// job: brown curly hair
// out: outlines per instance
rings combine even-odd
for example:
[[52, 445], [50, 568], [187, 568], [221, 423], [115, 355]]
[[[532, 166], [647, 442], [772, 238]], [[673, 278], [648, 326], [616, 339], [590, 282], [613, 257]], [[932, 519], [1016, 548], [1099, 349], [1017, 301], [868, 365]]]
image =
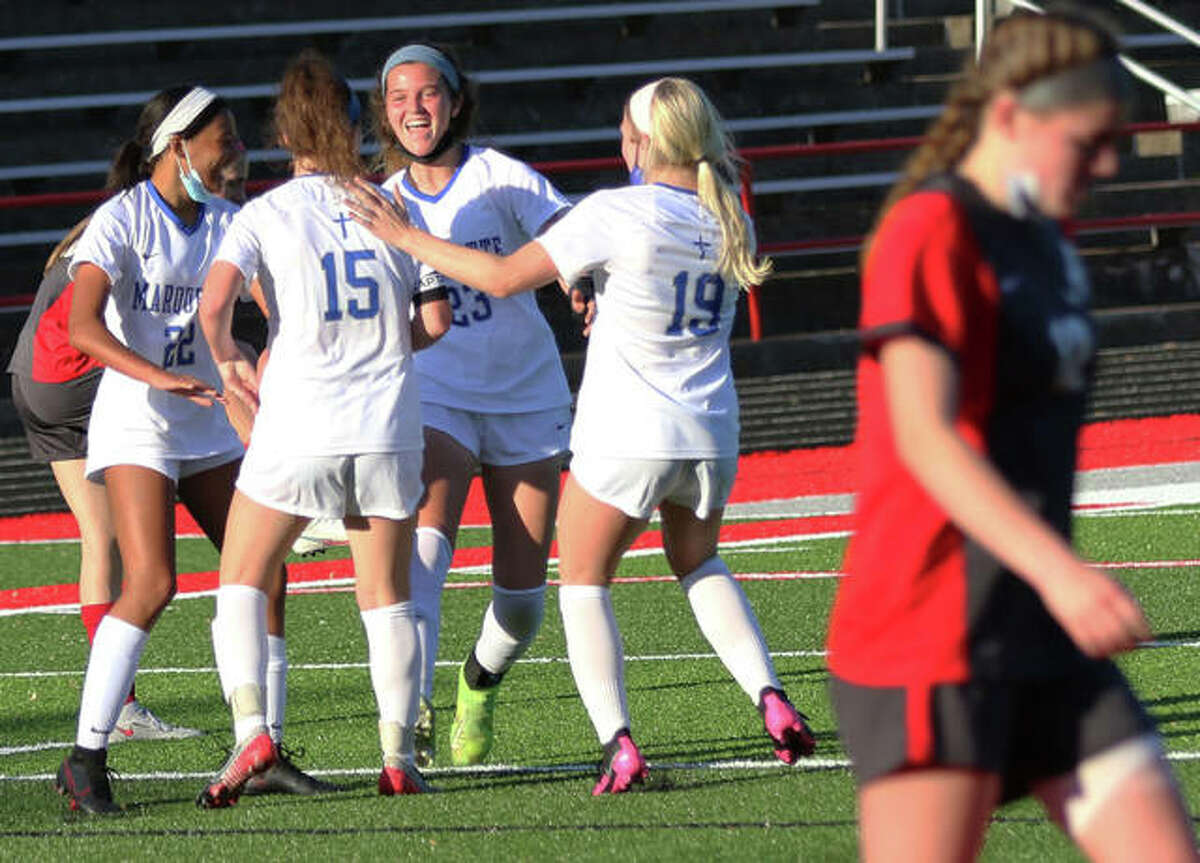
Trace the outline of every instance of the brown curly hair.
[[[930, 177], [953, 169], [964, 156], [976, 139], [985, 108], [994, 95], [1006, 89], [1018, 90], [1040, 79], [1105, 58], [1115, 58], [1119, 49], [1114, 36], [1096, 21], [1077, 12], [1065, 11], [1043, 15], [1021, 14], [1012, 16], [997, 25], [985, 44], [978, 61], [971, 59], [966, 63], [964, 79], [953, 88], [943, 111], [928, 130], [922, 143], [906, 163], [901, 177], [889, 192], [872, 229], [872, 237], [886, 214], [894, 204], [911, 193]], [[864, 248], [864, 257], [869, 248], [869, 242]]]
[[324, 56], [312, 49], [305, 49], [290, 62], [283, 75], [273, 117], [274, 134], [279, 144], [291, 152], [293, 159], [305, 158], [311, 161], [317, 169], [331, 174], [341, 180], [348, 180], [363, 173], [364, 167], [359, 156], [359, 136], [357, 128], [351, 122], [349, 111], [352, 96], [349, 86]]

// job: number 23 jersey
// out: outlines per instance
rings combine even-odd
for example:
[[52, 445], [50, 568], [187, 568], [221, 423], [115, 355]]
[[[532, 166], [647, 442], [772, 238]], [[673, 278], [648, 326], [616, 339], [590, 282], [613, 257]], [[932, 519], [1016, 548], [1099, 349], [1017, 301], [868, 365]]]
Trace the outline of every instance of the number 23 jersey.
[[[452, 316], [451, 331], [415, 359], [422, 401], [481, 413], [518, 413], [538, 411], [569, 405], [570, 396], [555, 340], [532, 292], [500, 299], [438, 276], [448, 290]], [[527, 165], [495, 150], [467, 145], [460, 165], [447, 186], [434, 196], [416, 190], [406, 168], [385, 181], [385, 187], [403, 200], [413, 222], [435, 236], [498, 255], [510, 254], [530, 240], [553, 215], [570, 205], [548, 180]]]
[[[204, 278], [236, 208], [220, 199], [199, 206], [198, 218], [191, 226], [183, 224], [148, 179], [99, 206], [79, 241], [69, 272], [74, 279], [80, 265], [87, 262], [103, 270], [111, 284], [104, 315], [107, 328], [120, 342], [144, 358], [173, 373], [195, 377], [219, 387], [219, 377], [196, 318]], [[226, 452], [240, 445], [220, 406], [204, 407], [111, 369], [105, 369], [95, 400], [89, 430], [89, 447], [99, 450], [114, 445], [148, 449], [163, 457], [175, 459], [201, 458]]]
[[590, 338], [571, 440], [572, 452], [603, 457], [670, 459], [720, 458], [738, 455], [738, 407], [728, 348], [737, 299], [737, 285], [727, 284], [715, 270], [720, 247], [719, 225], [693, 192], [656, 183], [598, 192], [588, 196], [538, 238], [563, 279], [571, 283], [586, 271], [594, 272], [597, 312]]

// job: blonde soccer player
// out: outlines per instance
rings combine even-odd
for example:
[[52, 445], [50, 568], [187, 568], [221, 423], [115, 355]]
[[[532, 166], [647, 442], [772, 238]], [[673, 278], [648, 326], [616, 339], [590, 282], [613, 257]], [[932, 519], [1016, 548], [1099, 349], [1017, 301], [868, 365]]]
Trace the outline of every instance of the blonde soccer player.
[[738, 411], [728, 347], [738, 287], [761, 280], [769, 267], [755, 262], [750, 224], [738, 202], [733, 148], [720, 117], [701, 89], [687, 79], [669, 78], [650, 83], [632, 94], [621, 122], [622, 151], [627, 167], [640, 171], [644, 184], [591, 194], [534, 241], [503, 257], [438, 240], [409, 222], [402, 211], [364, 185], [359, 185], [354, 214], [376, 233], [446, 275], [497, 296], [514, 295], [559, 278], [567, 285], [594, 271], [596, 310], [571, 438], [572, 464], [558, 516], [561, 579], [560, 602], [572, 673], [606, 755], [593, 794], [624, 792], [647, 775], [646, 763], [632, 738], [623, 682], [622, 647], [608, 588], [623, 552], [646, 527], [655, 508], [661, 513], [665, 553], [706, 639], [759, 710], [779, 758], [788, 764], [814, 749], [812, 733], [783, 693], [752, 608], [716, 549], [722, 515], [737, 468]]
[[[418, 793], [428, 789], [412, 760], [420, 665], [407, 579], [414, 517], [421, 494], [422, 438], [412, 352], [433, 343], [449, 326], [450, 311], [440, 284], [420, 288], [416, 262], [370, 235], [347, 215], [340, 183], [360, 173], [358, 121], [350, 89], [323, 57], [305, 51], [286, 68], [274, 113], [276, 134], [293, 159], [293, 179], [247, 204], [235, 217], [205, 284], [200, 318], [226, 389], [258, 409], [230, 512], [227, 541], [222, 552], [213, 639], [223, 693], [231, 708], [236, 741], [228, 760], [203, 788], [196, 802], [209, 809], [236, 803], [250, 777], [270, 769], [277, 755], [265, 725], [266, 587], [295, 539], [311, 518], [341, 518], [346, 528], [356, 574], [356, 597], [367, 639], [371, 679], [377, 701], [383, 766], [377, 788], [384, 795]], [[269, 310], [269, 361], [259, 382], [255, 368], [236, 348], [230, 330], [234, 302], [252, 278], [257, 278]]]

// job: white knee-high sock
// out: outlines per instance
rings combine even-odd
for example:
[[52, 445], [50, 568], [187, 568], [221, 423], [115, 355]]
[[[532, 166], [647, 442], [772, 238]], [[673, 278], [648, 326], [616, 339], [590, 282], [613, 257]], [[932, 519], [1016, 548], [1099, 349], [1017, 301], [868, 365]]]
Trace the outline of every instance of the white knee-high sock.
[[510, 590], [494, 585], [492, 601], [485, 613], [480, 635], [474, 649], [476, 659], [483, 668], [492, 674], [502, 674], [524, 653], [537, 633], [543, 620], [545, 585], [525, 590]]
[[216, 612], [212, 627], [219, 676], [233, 715], [235, 738], [239, 743], [266, 727], [266, 712], [263, 704], [266, 685], [267, 643], [267, 596], [262, 590], [244, 585], [222, 585], [217, 591]]
[[453, 554], [453, 549], [448, 539], [436, 528], [418, 527], [415, 532], [410, 570], [410, 594], [414, 609], [420, 649], [421, 674], [420, 694], [428, 700], [432, 699], [435, 665], [439, 640], [441, 595]]
[[266, 685], [265, 700], [267, 727], [273, 741], [277, 744], [282, 741], [287, 695], [286, 681], [288, 666], [286, 651], [286, 638], [268, 634], [267, 639], [268, 650], [265, 681]]
[[720, 557], [714, 556], [680, 581], [681, 585], [703, 634], [731, 675], [756, 704], [764, 687], [781, 688], [755, 615], [744, 593]]
[[607, 744], [620, 729], [631, 727], [623, 682], [623, 645], [613, 612], [610, 592], [607, 587], [575, 585], [562, 585], [559, 592], [559, 601], [572, 673], [579, 693], [601, 743]]
[[[411, 601], [394, 604], [360, 612], [367, 638], [370, 675], [379, 711], [380, 732], [385, 764], [397, 757], [412, 759], [412, 735], [408, 732], [415, 723], [419, 693], [419, 662], [417, 634]], [[396, 746], [402, 747], [399, 753], [388, 751]], [[393, 729], [395, 733], [385, 733], [385, 728]]]
[[76, 738], [77, 745], [90, 749], [106, 749], [109, 732], [113, 727], [133, 680], [147, 636], [145, 631], [108, 613], [98, 626], [91, 648], [83, 686]]

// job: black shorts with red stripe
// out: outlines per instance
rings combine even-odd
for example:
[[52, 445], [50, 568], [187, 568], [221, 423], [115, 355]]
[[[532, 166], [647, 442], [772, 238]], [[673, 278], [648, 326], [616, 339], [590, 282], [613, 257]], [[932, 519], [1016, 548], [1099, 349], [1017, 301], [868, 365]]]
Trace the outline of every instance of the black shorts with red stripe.
[[1121, 742], [1154, 731], [1154, 725], [1113, 662], [1089, 661], [1069, 676], [1024, 680], [975, 680], [964, 683], [927, 686], [883, 687], [852, 684], [835, 676], [831, 677], [831, 695], [842, 740], [851, 757], [859, 785], [898, 771], [926, 767], [962, 767], [1001, 775], [1004, 801], [1026, 795], [1039, 781], [1070, 772], [1081, 762]]

